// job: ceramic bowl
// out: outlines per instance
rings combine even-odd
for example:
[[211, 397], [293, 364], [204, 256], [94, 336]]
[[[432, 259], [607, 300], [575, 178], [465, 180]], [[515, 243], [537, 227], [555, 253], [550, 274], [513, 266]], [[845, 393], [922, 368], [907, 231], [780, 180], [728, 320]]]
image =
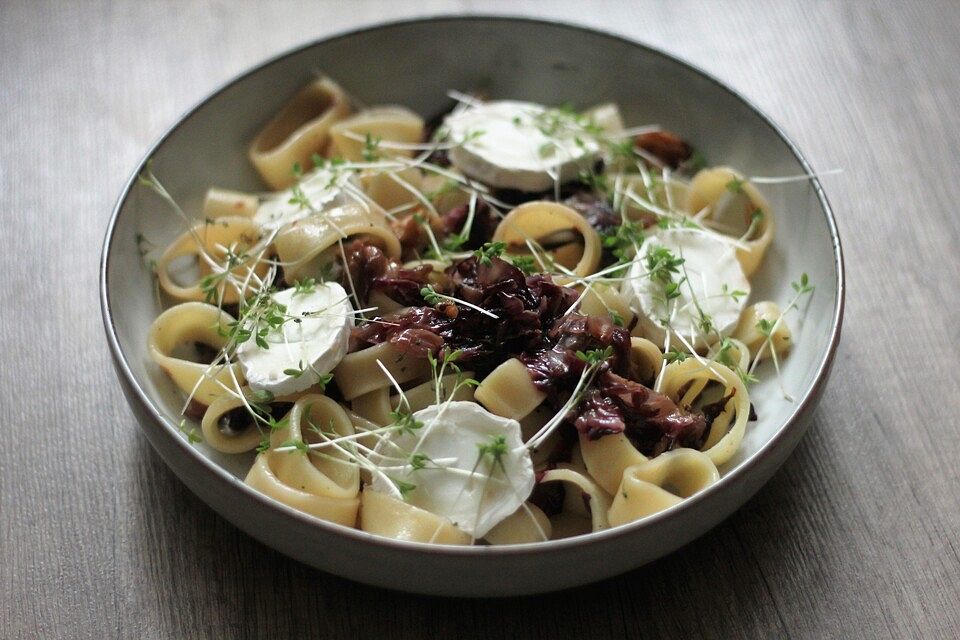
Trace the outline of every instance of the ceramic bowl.
[[[755, 299], [788, 300], [791, 280], [806, 271], [816, 288], [783, 371], [783, 382], [796, 401], [784, 401], [770, 370], [752, 392], [760, 420], [750, 424], [737, 457], [723, 467], [720, 482], [676, 507], [628, 525], [576, 538], [507, 547], [450, 547], [395, 541], [314, 519], [257, 493], [241, 481], [252, 459], [221, 455], [201, 444], [192, 446], [177, 429], [181, 398], [147, 356], [147, 330], [159, 311], [150, 273], [142, 266], [135, 235], [141, 233], [161, 247], [182, 231], [182, 222], [152, 193], [136, 184], [144, 164], [135, 167], [109, 222], [100, 267], [102, 313], [120, 384], [147, 438], [173, 471], [205, 502], [242, 530], [293, 558], [350, 579], [403, 591], [460, 596], [500, 596], [543, 592], [583, 584], [630, 570], [672, 551], [703, 534], [751, 497], [785, 460], [803, 434], [824, 387], [839, 338], [843, 306], [843, 270], [840, 244], [830, 207], [816, 179], [764, 187], [777, 219], [777, 234], [755, 288]], [[681, 134], [715, 164], [729, 164], [749, 175], [782, 176], [811, 173], [810, 165], [780, 129], [741, 96], [707, 74], [669, 55], [620, 37], [570, 25], [515, 18], [461, 17], [425, 19], [380, 25], [326, 38], [265, 62], [226, 84], [185, 114], [147, 151], [154, 172], [186, 211], [198, 214], [205, 190], [211, 185], [254, 191], [264, 189], [246, 158], [246, 147], [263, 123], [295, 92], [322, 72], [333, 77], [365, 104], [397, 103], [430, 117], [447, 104], [447, 90], [483, 88], [492, 96], [582, 107], [609, 100], [618, 103], [628, 124], [655, 123]]]

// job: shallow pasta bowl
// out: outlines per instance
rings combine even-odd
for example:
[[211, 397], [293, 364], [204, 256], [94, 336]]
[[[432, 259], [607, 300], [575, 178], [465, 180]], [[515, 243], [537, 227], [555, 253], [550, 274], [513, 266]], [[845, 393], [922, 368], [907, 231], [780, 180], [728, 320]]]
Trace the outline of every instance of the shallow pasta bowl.
[[761, 418], [750, 425], [738, 455], [721, 469], [721, 481], [676, 506], [631, 524], [575, 538], [505, 547], [449, 547], [391, 540], [315, 519], [259, 494], [241, 481], [250, 463], [189, 442], [177, 429], [182, 399], [149, 359], [145, 337], [159, 310], [150, 273], [140, 262], [138, 233], [161, 245], [182, 231], [182, 223], [153, 194], [135, 186], [148, 157], [154, 172], [186, 211], [199, 211], [204, 192], [211, 185], [250, 191], [264, 188], [246, 159], [246, 147], [266, 120], [295, 92], [322, 72], [338, 80], [361, 102], [402, 104], [430, 117], [447, 103], [447, 90], [483, 88], [493, 96], [553, 104], [571, 102], [579, 107], [606, 101], [618, 102], [628, 124], [656, 123], [689, 139], [709, 160], [739, 168], [747, 175], [782, 176], [813, 173], [799, 151], [767, 117], [717, 80], [668, 55], [619, 37], [569, 25], [513, 18], [471, 17], [426, 19], [375, 26], [321, 40], [268, 61], [228, 83], [188, 112], [152, 147], [132, 175], [110, 219], [100, 267], [101, 305], [108, 340], [122, 388], [148, 439], [171, 469], [204, 501], [250, 535], [300, 561], [361, 582], [419, 593], [472, 596], [498, 596], [543, 592], [587, 583], [632, 569], [668, 553], [707, 531], [752, 496], [783, 462], [801, 438], [825, 386], [839, 337], [843, 308], [843, 264], [836, 224], [817, 179], [766, 186], [765, 191], [777, 220], [777, 234], [754, 288], [756, 299], [789, 300], [790, 281], [805, 271], [816, 286], [795, 336], [796, 345], [784, 365], [782, 382], [795, 399], [786, 401], [771, 374], [750, 392]]

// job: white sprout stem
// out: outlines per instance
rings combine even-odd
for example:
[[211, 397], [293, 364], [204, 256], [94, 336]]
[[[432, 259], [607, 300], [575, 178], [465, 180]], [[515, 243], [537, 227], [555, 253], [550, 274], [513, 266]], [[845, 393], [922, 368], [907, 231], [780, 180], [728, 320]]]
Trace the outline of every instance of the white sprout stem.
[[402, 402], [406, 407], [409, 413], [411, 410], [411, 406], [401, 386], [393, 375], [380, 359], [376, 359], [376, 363], [397, 391], [400, 397]]
[[499, 319], [499, 316], [483, 308], [458, 298], [444, 294], [434, 292], [435, 295], [440, 298], [448, 301], [468, 307], [477, 311], [494, 319]]
[[747, 180], [754, 183], [761, 184], [776, 184], [806, 181], [827, 176], [840, 174], [844, 171], [839, 168], [808, 174], [801, 174], [786, 176], [750, 176]]

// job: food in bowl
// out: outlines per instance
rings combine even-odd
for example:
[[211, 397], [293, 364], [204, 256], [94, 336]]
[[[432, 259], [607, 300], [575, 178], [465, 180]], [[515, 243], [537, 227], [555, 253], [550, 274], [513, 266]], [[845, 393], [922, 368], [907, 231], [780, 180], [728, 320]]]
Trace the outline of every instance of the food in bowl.
[[798, 312], [813, 287], [802, 274], [785, 304], [751, 298], [751, 284], [775, 235], [774, 216], [755, 179], [723, 166], [708, 167], [683, 138], [653, 126], [626, 127], [614, 103], [583, 110], [450, 92], [455, 106], [431, 123], [403, 106], [355, 106], [337, 82], [323, 77], [300, 91], [251, 141], [248, 157], [272, 192], [258, 195], [211, 187], [197, 217], [181, 210], [148, 168], [141, 182], [164, 196], [184, 221], [185, 231], [153, 259], [158, 289], [167, 307], [154, 321], [147, 339], [152, 360], [184, 394], [183, 435], [225, 453], [254, 456], [245, 482], [273, 499], [322, 519], [392, 538], [442, 544], [517, 544], [567, 537], [620, 525], [667, 509], [718, 481], [721, 467], [735, 454], [753, 416], [749, 389], [765, 360], [764, 374], [776, 375], [793, 342], [787, 315]]

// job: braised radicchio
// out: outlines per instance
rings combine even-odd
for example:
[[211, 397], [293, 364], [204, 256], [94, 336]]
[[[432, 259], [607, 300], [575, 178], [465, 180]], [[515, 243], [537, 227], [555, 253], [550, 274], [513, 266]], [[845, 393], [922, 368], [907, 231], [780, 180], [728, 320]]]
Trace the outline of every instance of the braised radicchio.
[[365, 303], [371, 291], [378, 290], [397, 302], [404, 305], [422, 304], [420, 289], [427, 284], [432, 268], [428, 264], [410, 269], [404, 268], [398, 261], [388, 258], [378, 246], [356, 239], [346, 249], [347, 266], [350, 276], [350, 282], [344, 282], [344, 286], [351, 284], [360, 300]]
[[[375, 321], [354, 329], [351, 344], [353, 350], [387, 341], [401, 350], [416, 357], [426, 357], [427, 352], [437, 353], [442, 348], [461, 351], [460, 360], [479, 370], [494, 367], [512, 354], [520, 353], [537, 343], [543, 331], [577, 299], [577, 293], [572, 289], [557, 285], [547, 276], [536, 275], [527, 277], [517, 268], [500, 258], [492, 258], [489, 264], [481, 263], [473, 256], [452, 265], [445, 272], [449, 282], [442, 292], [482, 308], [498, 317], [493, 318], [465, 305], [420, 306], [380, 318]], [[418, 299], [415, 304], [424, 305], [424, 300]]]
[[403, 352], [421, 358], [444, 351], [461, 351], [460, 360], [482, 375], [513, 355], [519, 357], [526, 367], [534, 384], [548, 395], [549, 401], [558, 409], [567, 401], [588, 364], [576, 353], [609, 348], [613, 354], [597, 369], [593, 384], [570, 414], [568, 424], [591, 439], [624, 432], [643, 454], [653, 455], [681, 446], [698, 448], [703, 445], [708, 419], [702, 412], [684, 412], [669, 398], [629, 379], [630, 333], [606, 317], [565, 313], [577, 298], [577, 291], [557, 284], [545, 275], [525, 276], [519, 269], [497, 257], [486, 264], [473, 257], [457, 262], [444, 272], [448, 282], [442, 292], [495, 314], [495, 319], [465, 305], [443, 304], [425, 307], [419, 292], [429, 272], [401, 269], [365, 246], [352, 251], [351, 274], [368, 288], [381, 288], [394, 298], [417, 306], [379, 318], [352, 330], [351, 351], [387, 341]]
[[644, 454], [654, 455], [679, 446], [699, 447], [702, 443], [708, 421], [702, 413], [685, 413], [669, 398], [625, 377], [629, 369], [630, 336], [626, 329], [616, 326], [608, 317], [571, 314], [556, 321], [545, 335], [539, 348], [520, 356], [536, 386], [547, 393], [555, 405], [561, 405], [573, 390], [587, 365], [576, 352], [612, 347], [612, 356], [600, 366], [591, 386], [580, 403], [571, 413], [576, 430], [592, 439], [606, 435], [624, 432]]

